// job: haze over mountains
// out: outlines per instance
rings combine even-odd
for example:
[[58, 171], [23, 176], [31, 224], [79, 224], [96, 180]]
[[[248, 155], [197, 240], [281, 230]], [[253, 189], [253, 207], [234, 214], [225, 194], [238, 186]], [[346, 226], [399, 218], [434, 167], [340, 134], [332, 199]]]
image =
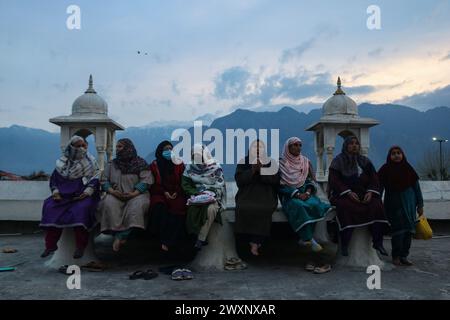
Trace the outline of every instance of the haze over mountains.
[[[363, 117], [370, 117], [380, 121], [380, 125], [373, 127], [370, 132], [370, 151], [369, 155], [377, 168], [385, 161], [387, 151], [391, 145], [397, 144], [403, 147], [411, 163], [417, 166], [426, 151], [437, 151], [439, 146], [430, 139], [434, 136], [450, 138], [450, 107], [439, 107], [423, 111], [404, 106], [391, 104], [377, 105], [364, 103], [359, 106], [359, 115]], [[59, 134], [41, 130], [14, 125], [7, 128], [0, 128], [0, 142], [3, 147], [3, 151], [0, 157], [0, 170], [26, 175], [34, 171], [44, 170], [49, 173], [53, 170], [55, 161], [60, 156], [59, 143]], [[202, 123], [210, 128], [215, 128], [224, 133], [226, 129], [279, 129], [281, 148], [286, 139], [292, 136], [299, 136], [304, 142], [303, 153], [315, 163], [315, 156], [313, 150], [313, 133], [303, 130], [309, 125], [318, 120], [321, 115], [321, 109], [315, 109], [306, 113], [297, 111], [289, 107], [283, 107], [270, 111], [252, 111], [244, 109], [238, 109], [228, 115], [212, 120], [214, 115], [206, 115], [198, 120], [206, 120]], [[173, 130], [180, 128], [192, 129], [193, 122], [172, 122], [158, 122], [142, 127], [129, 127], [125, 131], [117, 133], [117, 138], [127, 137], [133, 140], [138, 150], [139, 154], [149, 160], [154, 159], [154, 151], [158, 143], [163, 140], [169, 140]], [[235, 165], [224, 165], [225, 176], [229, 180], [233, 178]], [[336, 144], [336, 153], [340, 151], [342, 139], [338, 138]], [[92, 137], [90, 137], [90, 151], [95, 154]]]

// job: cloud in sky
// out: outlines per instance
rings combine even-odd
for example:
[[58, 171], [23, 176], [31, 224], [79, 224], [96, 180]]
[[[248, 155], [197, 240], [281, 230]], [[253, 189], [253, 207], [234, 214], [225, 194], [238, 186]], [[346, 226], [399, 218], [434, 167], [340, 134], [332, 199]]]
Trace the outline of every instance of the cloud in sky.
[[416, 94], [397, 100], [396, 103], [406, 105], [417, 108], [422, 110], [427, 109], [431, 107], [436, 107], [445, 106], [450, 107], [450, 85], [432, 91], [421, 93]]
[[326, 41], [339, 34], [337, 26], [323, 25], [316, 28], [313, 32], [314, 36], [301, 43], [301, 44], [293, 48], [290, 48], [283, 51], [280, 58], [280, 63], [285, 63], [290, 61], [294, 59], [298, 59], [302, 57], [305, 52], [313, 48], [318, 42], [322, 41]]
[[371, 57], [379, 57], [382, 52], [383, 52], [383, 48], [379, 47], [380, 48], [377, 48], [368, 52], [368, 55]]
[[[333, 1], [307, 2], [288, 0], [282, 2], [259, 0], [237, 1], [153, 1], [113, 2], [107, 5], [93, 1], [77, 0], [82, 10], [82, 30], [69, 32], [65, 26], [65, 4], [44, 0], [38, 3], [28, 0], [2, 4], [0, 17], [0, 49], [2, 56], [0, 63], [0, 95], [2, 99], [0, 126], [16, 124], [53, 130], [59, 129], [48, 122], [49, 117], [70, 114], [72, 102], [86, 90], [88, 75], [93, 73], [95, 90], [108, 102], [109, 112], [125, 126], [141, 126], [153, 121], [193, 119], [207, 113], [222, 114], [234, 109], [238, 105], [251, 108], [273, 104], [320, 104], [334, 92], [337, 75], [342, 77], [344, 90], [358, 102], [384, 103], [415, 96], [411, 103], [431, 101], [427, 93], [450, 85], [450, 19], [428, 19], [434, 17], [450, 16], [450, 7], [439, 0], [422, 1], [418, 0], [378, 1], [382, 11], [382, 31], [369, 31], [366, 27], [367, 5], [358, 0], [349, 0], [344, 4]], [[34, 106], [25, 110], [20, 106]], [[149, 55], [137, 54], [138, 50]]]

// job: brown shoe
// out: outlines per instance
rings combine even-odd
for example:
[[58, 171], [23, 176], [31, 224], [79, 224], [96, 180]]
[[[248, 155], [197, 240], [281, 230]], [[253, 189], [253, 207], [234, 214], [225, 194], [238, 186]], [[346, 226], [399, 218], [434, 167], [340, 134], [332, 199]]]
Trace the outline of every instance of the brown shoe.
[[400, 260], [400, 258], [396, 257], [397, 258], [393, 258], [392, 263], [396, 266], [402, 266], [402, 264]]

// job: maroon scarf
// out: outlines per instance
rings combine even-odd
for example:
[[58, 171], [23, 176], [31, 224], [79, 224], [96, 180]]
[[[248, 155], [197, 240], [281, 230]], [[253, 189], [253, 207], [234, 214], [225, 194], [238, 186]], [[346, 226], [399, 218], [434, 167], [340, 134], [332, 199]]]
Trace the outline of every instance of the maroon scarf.
[[[388, 190], [396, 191], [400, 192], [405, 190], [410, 187], [414, 186], [419, 179], [417, 174], [413, 167], [409, 164], [403, 151], [399, 146], [392, 146], [389, 150], [386, 163], [381, 167], [378, 173], [380, 180], [384, 187]], [[398, 149], [402, 153], [403, 157], [402, 161], [398, 163], [392, 161], [390, 157], [391, 153], [394, 149]]]

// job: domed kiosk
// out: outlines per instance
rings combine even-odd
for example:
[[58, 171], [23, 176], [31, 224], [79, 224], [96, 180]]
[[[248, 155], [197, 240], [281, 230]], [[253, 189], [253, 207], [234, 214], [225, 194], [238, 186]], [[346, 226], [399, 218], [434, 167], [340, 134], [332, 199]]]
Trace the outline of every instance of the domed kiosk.
[[[346, 95], [341, 86], [341, 80], [338, 76], [337, 85], [337, 89], [333, 95], [323, 104], [322, 111], [322, 116], [318, 121], [305, 129], [314, 132], [314, 147], [317, 158], [316, 171], [316, 176], [317, 180], [323, 182], [327, 181], [328, 175], [328, 169], [334, 154], [336, 139], [338, 135], [345, 139], [347, 136], [354, 135], [360, 140], [361, 146], [361, 153], [367, 156], [370, 145], [369, 140], [369, 128], [378, 124], [377, 120], [370, 118], [363, 118], [358, 115], [358, 107], [355, 101]], [[324, 152], [326, 153], [325, 164], [323, 160]]]
[[77, 98], [72, 105], [72, 114], [68, 116], [63, 116], [52, 118], [49, 121], [61, 127], [60, 140], [61, 149], [63, 150], [72, 136], [76, 134], [85, 138], [91, 134], [95, 136], [95, 142], [97, 153], [97, 158], [99, 166], [103, 170], [105, 162], [105, 153], [107, 157], [106, 161], [109, 161], [112, 157], [115, 141], [115, 130], [124, 130], [124, 127], [108, 117], [108, 106], [105, 100], [97, 94], [93, 87], [93, 82], [92, 75], [89, 76], [89, 86], [85, 93]]

